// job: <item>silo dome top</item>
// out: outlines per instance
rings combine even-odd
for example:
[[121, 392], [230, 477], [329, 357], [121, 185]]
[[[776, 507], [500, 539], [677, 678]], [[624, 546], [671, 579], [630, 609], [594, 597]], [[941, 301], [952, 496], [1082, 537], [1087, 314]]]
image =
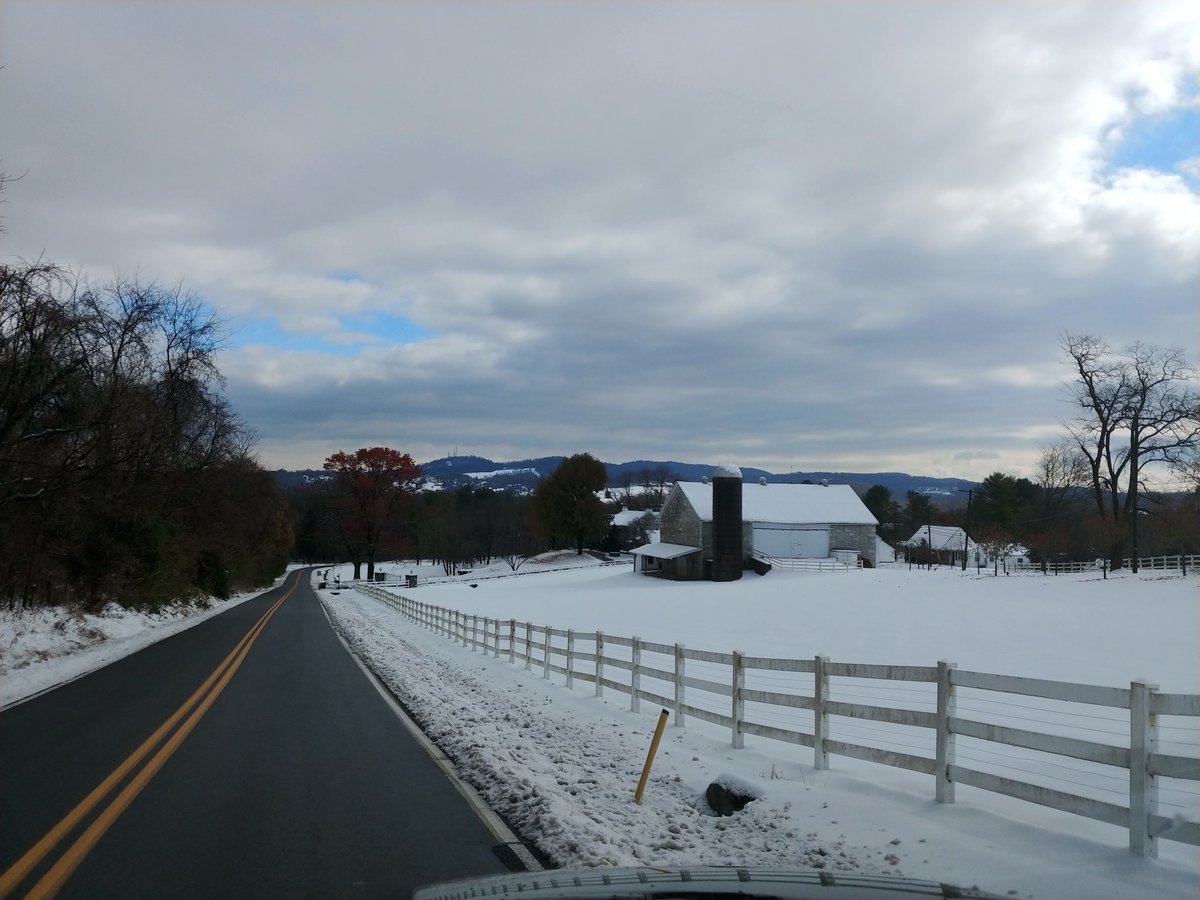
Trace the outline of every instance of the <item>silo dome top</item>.
[[713, 474], [712, 478], [729, 478], [741, 480], [743, 475], [738, 467], [728, 463], [722, 463], [716, 469]]

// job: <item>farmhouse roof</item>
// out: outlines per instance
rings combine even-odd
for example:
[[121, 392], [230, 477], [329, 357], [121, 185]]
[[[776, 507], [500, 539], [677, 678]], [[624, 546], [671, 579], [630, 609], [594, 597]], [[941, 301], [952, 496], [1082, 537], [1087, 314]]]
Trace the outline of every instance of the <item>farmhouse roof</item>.
[[653, 517], [651, 512], [644, 510], [633, 510], [623, 509], [619, 512], [614, 514], [612, 518], [612, 524], [619, 527], [628, 526], [643, 520], [648, 516]]
[[[954, 526], [931, 526], [922, 527], [916, 531], [912, 537], [903, 543], [909, 546], [917, 547], [923, 544], [928, 544], [931, 550], [962, 550], [965, 534], [962, 528]], [[970, 540], [970, 549], [975, 550], [976, 541]]]
[[[744, 521], [779, 524], [878, 524], [850, 485], [778, 484], [742, 483], [742, 517]], [[713, 516], [713, 487], [709, 484], [694, 482], [678, 482], [677, 485], [702, 521], [710, 521]]]

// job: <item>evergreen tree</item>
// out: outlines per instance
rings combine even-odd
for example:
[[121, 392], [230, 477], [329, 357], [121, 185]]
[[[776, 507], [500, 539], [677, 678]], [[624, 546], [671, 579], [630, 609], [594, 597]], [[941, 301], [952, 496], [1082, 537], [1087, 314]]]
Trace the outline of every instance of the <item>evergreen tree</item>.
[[539, 481], [530, 505], [531, 524], [538, 535], [549, 540], [554, 547], [560, 539], [574, 541], [578, 555], [582, 553], [586, 541], [599, 539], [606, 534], [609, 526], [609, 517], [597, 493], [603, 490], [607, 482], [607, 474], [603, 463], [588, 453], [580, 453], [567, 458], [548, 476]]

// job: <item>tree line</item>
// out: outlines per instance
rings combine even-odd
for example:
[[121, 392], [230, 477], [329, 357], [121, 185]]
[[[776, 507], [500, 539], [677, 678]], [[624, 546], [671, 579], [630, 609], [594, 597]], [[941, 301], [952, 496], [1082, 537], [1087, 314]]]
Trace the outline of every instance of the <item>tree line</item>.
[[1076, 413], [1066, 422], [1063, 440], [1040, 449], [1033, 479], [994, 471], [972, 492], [966, 508], [940, 509], [929, 497], [909, 491], [903, 506], [880, 484], [869, 489], [862, 499], [881, 524], [880, 535], [897, 542], [908, 539], [927, 523], [962, 526], [976, 542], [996, 556], [1018, 546], [1025, 548], [1035, 562], [1105, 558], [1112, 569], [1122, 568], [1125, 557], [1153, 556], [1200, 553], [1200, 396], [1196, 374], [1180, 349], [1137, 343], [1119, 351], [1094, 336], [1067, 334], [1060, 341], [1074, 371], [1067, 396]]
[[385, 446], [332, 453], [323, 464], [330, 476], [289, 492], [296, 521], [296, 558], [311, 562], [348, 562], [354, 565], [354, 578], [375, 578], [375, 563], [386, 558], [439, 562], [447, 575], [480, 563], [504, 562], [515, 572], [528, 558], [549, 549], [570, 549], [581, 555], [586, 547], [604, 545], [616, 505], [600, 499], [608, 481], [604, 465], [590, 454], [580, 453], [567, 458], [526, 496], [469, 485], [450, 491], [420, 491], [420, 470], [409, 455]]
[[250, 455], [251, 434], [227, 402], [215, 357], [223, 339], [220, 324], [192, 293], [123, 279], [99, 287], [50, 262], [0, 264], [0, 598], [9, 606], [77, 604], [95, 610], [111, 601], [144, 608], [206, 595], [224, 596], [269, 582], [284, 569], [291, 552], [292, 529], [285, 498]]

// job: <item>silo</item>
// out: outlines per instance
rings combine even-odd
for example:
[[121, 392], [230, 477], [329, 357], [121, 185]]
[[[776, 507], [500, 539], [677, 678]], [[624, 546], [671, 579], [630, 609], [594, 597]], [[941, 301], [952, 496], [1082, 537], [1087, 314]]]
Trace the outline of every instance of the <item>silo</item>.
[[742, 536], [742, 474], [736, 466], [722, 464], [715, 471], [712, 478], [713, 504], [712, 546], [713, 550], [712, 579], [718, 582], [737, 580], [741, 578], [744, 564]]

